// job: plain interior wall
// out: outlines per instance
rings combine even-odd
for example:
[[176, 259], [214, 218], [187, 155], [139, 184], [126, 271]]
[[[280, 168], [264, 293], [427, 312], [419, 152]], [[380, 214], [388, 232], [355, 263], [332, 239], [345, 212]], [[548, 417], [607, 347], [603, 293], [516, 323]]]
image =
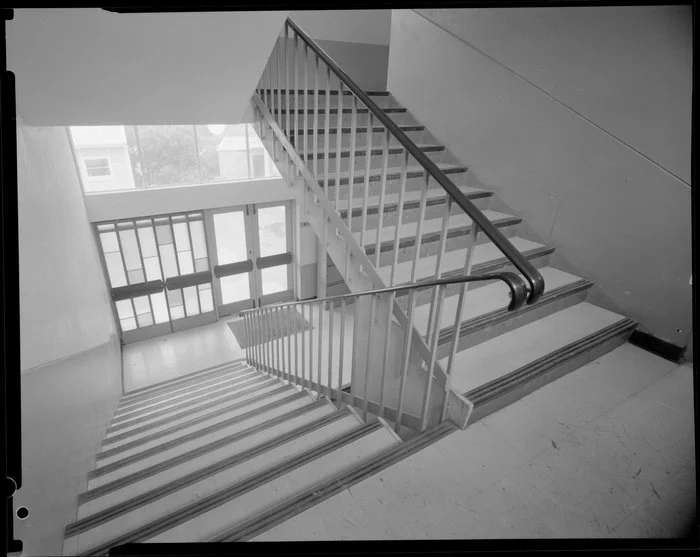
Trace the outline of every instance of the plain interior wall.
[[15, 9], [15, 19], [7, 23], [7, 67], [16, 74], [18, 112], [29, 125], [169, 124], [183, 123], [238, 123], [242, 118], [288, 11], [242, 11], [230, 12], [118, 14], [95, 8], [85, 9]]
[[19, 123], [17, 132], [19, 256], [20, 290], [20, 347], [21, 367], [23, 371], [82, 352], [109, 342], [116, 329], [94, 237], [89, 226], [78, 175], [66, 130], [62, 128], [30, 128]]
[[316, 41], [325, 40], [360, 43], [386, 46], [390, 45], [391, 21], [391, 10], [384, 9], [382, 10], [296, 10], [289, 12], [289, 17]]
[[[507, 68], [411, 10], [395, 10], [392, 19], [388, 89], [488, 187], [493, 188], [508, 207], [521, 216], [543, 241], [552, 245], [584, 276], [595, 282], [617, 309], [639, 321], [644, 330], [683, 347], [691, 326], [691, 232], [690, 187], [661, 167], [671, 164], [659, 155], [658, 165], [613, 137]], [[498, 33], [488, 37], [491, 44], [500, 44], [498, 51], [515, 52], [521, 44], [537, 44], [536, 52], [569, 50], [568, 37], [555, 29], [585, 27], [589, 41], [576, 34], [580, 53], [571, 60], [595, 84], [599, 81], [598, 71], [608, 77], [607, 93], [621, 107], [614, 119], [592, 115], [617, 134], [618, 129], [637, 130], [640, 148], [658, 129], [641, 127], [636, 107], [645, 105], [649, 122], [663, 121], [665, 115], [677, 123], [664, 133], [670, 151], [681, 153], [689, 148], [681, 119], [690, 120], [690, 103], [670, 108], [654, 102], [667, 88], [675, 91], [667, 96], [686, 99], [691, 67], [684, 75], [677, 67], [689, 59], [690, 37], [686, 35], [684, 56], [676, 57], [678, 36], [668, 36], [668, 49], [657, 36], [674, 27], [658, 22], [660, 11], [668, 10], [671, 20], [678, 8], [547, 8], [552, 34], [505, 26], [505, 16], [498, 18]], [[627, 68], [616, 78], [617, 59], [609, 33], [617, 32], [619, 42], [644, 44], [647, 34], [655, 35], [656, 54], [647, 59], [641, 47], [633, 60], [633, 49], [625, 48]], [[656, 78], [634, 94], [646, 100], [635, 99], [626, 113], [617, 96], [628, 101], [628, 77], [637, 68], [645, 76], [655, 72]], [[522, 58], [557, 84], [558, 64], [547, 65], [547, 58]], [[452, 10], [452, 24], [462, 18], [488, 20], [474, 14], [493, 10]], [[562, 76], [564, 90], [572, 88], [571, 70]], [[596, 44], [607, 44], [612, 51], [601, 51]], [[646, 25], [626, 25], [628, 18]], [[596, 91], [588, 90], [594, 107]], [[655, 33], [639, 32], [654, 27]], [[478, 36], [490, 34], [482, 29]]]

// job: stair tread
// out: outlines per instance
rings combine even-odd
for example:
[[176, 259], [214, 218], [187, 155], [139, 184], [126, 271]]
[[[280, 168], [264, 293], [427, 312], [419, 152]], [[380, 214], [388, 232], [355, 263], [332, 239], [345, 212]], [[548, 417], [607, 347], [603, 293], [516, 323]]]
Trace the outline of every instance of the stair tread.
[[[465, 213], [450, 214], [448, 225], [448, 230], [463, 227], [469, 227], [472, 223], [472, 219]], [[437, 233], [441, 232], [443, 217], [440, 216], [432, 219], [424, 219], [421, 231], [421, 235]], [[418, 221], [403, 223], [400, 227], [399, 234], [399, 238], [403, 239], [415, 237], [417, 233]], [[380, 242], [394, 242], [396, 228], [395, 225], [383, 226], [380, 232]], [[484, 210], [483, 213], [491, 222], [502, 220], [516, 218], [512, 215], [491, 210]], [[370, 242], [365, 244], [365, 247], [376, 245], [376, 238], [377, 228], [371, 228], [366, 231], [366, 239], [370, 239]], [[361, 237], [361, 232], [352, 232], [353, 236], [359, 241]]]
[[[225, 426], [196, 436], [189, 440], [155, 452], [142, 458], [135, 458], [133, 462], [124, 463], [120, 466], [99, 476], [88, 479], [88, 489], [94, 489], [124, 477], [138, 472], [148, 467], [157, 465], [169, 459], [174, 458], [187, 452], [261, 424], [283, 413], [291, 412], [311, 406], [314, 401], [310, 396], [292, 400], [282, 406], [270, 409], [244, 421]], [[119, 459], [114, 461], [119, 463]]]
[[[482, 194], [491, 196], [491, 192], [482, 188], [470, 186], [460, 186], [459, 189], [468, 197]], [[426, 203], [438, 199], [444, 200], [446, 193], [440, 186], [433, 188], [429, 188], [426, 197]], [[422, 191], [409, 191], [404, 193], [404, 204], [409, 203], [420, 203]], [[387, 193], [385, 196], [385, 206], [398, 204], [399, 193]], [[380, 202], [380, 195], [368, 196], [367, 207], [378, 207]], [[353, 198], [352, 209], [361, 209], [364, 205], [364, 200], [362, 196]], [[347, 199], [339, 201], [339, 207], [341, 212], [346, 218], [347, 212]], [[333, 199], [330, 203], [334, 203]]]
[[[615, 323], [626, 319], [624, 316], [587, 302], [581, 302], [477, 345], [457, 353], [452, 372], [452, 388], [458, 392], [466, 393], [487, 383], [499, 378], [586, 336]], [[447, 367], [447, 357], [440, 360], [440, 365]]]
[[[467, 291], [464, 298], [461, 322], [466, 322], [487, 314], [507, 307], [510, 300], [509, 295], [510, 291], [506, 285], [500, 281], [480, 287], [472, 285], [472, 289]], [[560, 287], [572, 284], [583, 279], [575, 275], [547, 266], [539, 270], [545, 282], [544, 295]], [[458, 300], [458, 292], [445, 297], [439, 328], [443, 329], [454, 326]], [[421, 334], [425, 335], [428, 323], [431, 303], [426, 303], [414, 308], [414, 325]]]
[[270, 440], [289, 433], [296, 428], [313, 423], [324, 417], [336, 412], [335, 408], [329, 404], [316, 407], [308, 407], [307, 411], [275, 425], [225, 444], [221, 444], [213, 449], [188, 458], [183, 463], [181, 458], [177, 465], [168, 467], [161, 464], [162, 471], [155, 473], [143, 474], [141, 478], [80, 504], [77, 517], [79, 520], [137, 495], [142, 492], [156, 488], [230, 456], [243, 453], [248, 450]]
[[[500, 259], [504, 256], [492, 242], [476, 245], [473, 256], [473, 265], [484, 263]], [[442, 267], [442, 274], [463, 269], [467, 250], [461, 249], [445, 252]], [[437, 255], [420, 258], [417, 263], [416, 270], [416, 280], [424, 279], [435, 275]], [[413, 260], [397, 263], [395, 274], [395, 285], [410, 282]], [[533, 249], [545, 247], [545, 245], [516, 236], [508, 239], [516, 249], [523, 252]], [[388, 284], [391, 277], [391, 264], [377, 268], [378, 275]]]
[[[440, 151], [444, 150], [444, 146], [437, 143], [416, 143], [418, 148], [423, 151], [434, 151], [438, 150]], [[389, 145], [390, 151], [394, 151], [401, 152], [404, 148], [402, 144], [396, 141], [392, 141]], [[363, 156], [366, 151], [366, 145], [357, 145], [355, 152], [356, 156]], [[383, 148], [380, 146], [372, 145], [373, 156], [380, 156]], [[341, 146], [341, 153], [350, 153], [351, 150], [349, 146]], [[331, 149], [331, 154], [335, 154], [337, 152], [337, 148], [335, 149]], [[313, 153], [309, 154], [311, 160], [313, 160]], [[323, 149], [319, 153], [319, 155], [324, 154]]]
[[[440, 162], [436, 164], [438, 168], [444, 172], [447, 171], [467, 170], [467, 166], [458, 164]], [[407, 173], [418, 173], [425, 174], [425, 169], [419, 165], [409, 165], [407, 168]], [[383, 168], [370, 168], [370, 176], [382, 176]], [[387, 167], [387, 174], [401, 174], [401, 167]], [[338, 174], [330, 168], [328, 177], [334, 184]], [[365, 170], [363, 169], [354, 171], [354, 179], [365, 176]], [[350, 174], [349, 170], [340, 171], [340, 180], [348, 179]], [[324, 183], [326, 177], [320, 168], [318, 178], [320, 183]]]

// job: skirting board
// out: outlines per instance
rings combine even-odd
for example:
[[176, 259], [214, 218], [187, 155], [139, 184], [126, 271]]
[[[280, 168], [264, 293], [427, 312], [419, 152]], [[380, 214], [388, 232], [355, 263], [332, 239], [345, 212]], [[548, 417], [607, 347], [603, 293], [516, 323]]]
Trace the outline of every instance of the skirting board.
[[679, 363], [687, 347], [680, 347], [650, 334], [637, 330], [632, 333], [629, 339], [630, 343], [645, 350], [675, 363]]

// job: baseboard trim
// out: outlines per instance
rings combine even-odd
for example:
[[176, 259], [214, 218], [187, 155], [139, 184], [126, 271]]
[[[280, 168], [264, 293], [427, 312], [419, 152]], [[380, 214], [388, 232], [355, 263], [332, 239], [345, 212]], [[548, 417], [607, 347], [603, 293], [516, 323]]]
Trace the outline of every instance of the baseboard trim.
[[648, 333], [637, 330], [632, 333], [629, 339], [630, 343], [649, 352], [675, 363], [680, 363], [686, 348], [678, 346]]

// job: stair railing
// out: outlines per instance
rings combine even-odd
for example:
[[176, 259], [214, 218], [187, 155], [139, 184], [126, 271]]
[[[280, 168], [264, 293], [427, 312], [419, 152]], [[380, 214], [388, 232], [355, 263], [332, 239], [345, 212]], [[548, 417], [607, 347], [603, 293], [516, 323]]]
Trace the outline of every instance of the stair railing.
[[[514, 310], [525, 304], [528, 291], [526, 284], [517, 273], [504, 272], [477, 276], [450, 278], [305, 301], [282, 303], [241, 311], [246, 339], [246, 356], [248, 363], [263, 371], [332, 400], [340, 407], [344, 403], [361, 409], [365, 420], [369, 413], [392, 421], [397, 432], [402, 425], [420, 431], [444, 421], [448, 414], [452, 373], [457, 349], [460, 312], [456, 313], [453, 333], [448, 347], [449, 357], [444, 385], [436, 381], [437, 340], [440, 327], [446, 287], [453, 284], [498, 281], [505, 283], [510, 293], [509, 309]], [[419, 355], [411, 338], [415, 335], [413, 299], [417, 290], [432, 289], [439, 304], [432, 325], [432, 345], [427, 361]], [[408, 327], [401, 327], [393, 318], [392, 312], [394, 295], [401, 292], [409, 294]], [[377, 307], [386, 308], [383, 314]]]
[[[359, 244], [364, 251], [370, 233], [366, 228], [371, 156], [381, 153], [382, 165], [374, 258], [374, 266], [378, 268], [382, 243], [380, 238], [385, 206], [388, 163], [393, 139], [400, 147], [401, 172], [389, 286], [395, 286], [400, 242], [400, 232], [408, 166], [411, 159], [423, 169], [425, 180], [420, 202], [416, 239], [409, 282], [415, 283], [422, 238], [422, 225], [426, 207], [428, 189], [431, 179], [445, 190], [443, 217], [434, 274], [422, 280], [446, 276], [443, 268], [448, 235], [448, 221], [456, 205], [472, 222], [463, 270], [454, 274], [468, 275], [472, 273], [474, 248], [478, 235], [481, 231], [523, 276], [529, 285], [527, 304], [534, 304], [544, 292], [544, 279], [537, 270], [429, 157], [406, 134], [338, 65], [320, 46], [291, 19], [287, 17], [282, 35], [278, 39], [261, 78], [258, 88], [259, 99], [274, 114], [287, 139], [297, 147], [300, 156], [317, 181], [322, 177], [327, 194], [331, 177], [328, 160], [335, 157], [335, 211], [340, 212], [339, 185], [347, 180], [349, 188], [346, 211], [348, 228], [352, 233], [352, 217], [357, 208], [354, 203], [353, 187], [355, 183], [364, 184], [364, 194], [360, 211], [362, 219]], [[348, 178], [341, 180], [342, 132], [350, 134]], [[364, 178], [355, 175], [355, 157], [365, 155]], [[372, 148], [373, 133], [383, 133], [381, 150]], [[364, 149], [357, 149], [357, 136], [363, 132], [366, 138]], [[318, 135], [324, 135], [324, 153], [318, 153]], [[366, 126], [357, 126], [360, 113], [368, 114]], [[336, 137], [335, 153], [331, 152], [330, 134], [334, 129]], [[343, 114], [351, 114], [350, 127], [343, 126]], [[303, 107], [299, 106], [299, 93], [303, 81]], [[324, 115], [323, 127], [319, 127], [318, 114]], [[330, 127], [332, 114], [336, 114], [336, 126]], [[346, 95], [350, 97], [348, 108], [343, 107]], [[331, 96], [337, 99], [336, 106], [331, 108]], [[319, 96], [324, 96], [323, 108], [319, 107]], [[465, 282], [459, 292], [462, 299], [466, 286]], [[313, 108], [309, 107], [309, 95], [313, 95]], [[433, 298], [430, 315], [434, 315], [435, 303]], [[374, 127], [375, 119], [384, 126]], [[309, 117], [312, 113], [314, 118], [309, 126]], [[323, 157], [323, 169], [318, 162]]]

